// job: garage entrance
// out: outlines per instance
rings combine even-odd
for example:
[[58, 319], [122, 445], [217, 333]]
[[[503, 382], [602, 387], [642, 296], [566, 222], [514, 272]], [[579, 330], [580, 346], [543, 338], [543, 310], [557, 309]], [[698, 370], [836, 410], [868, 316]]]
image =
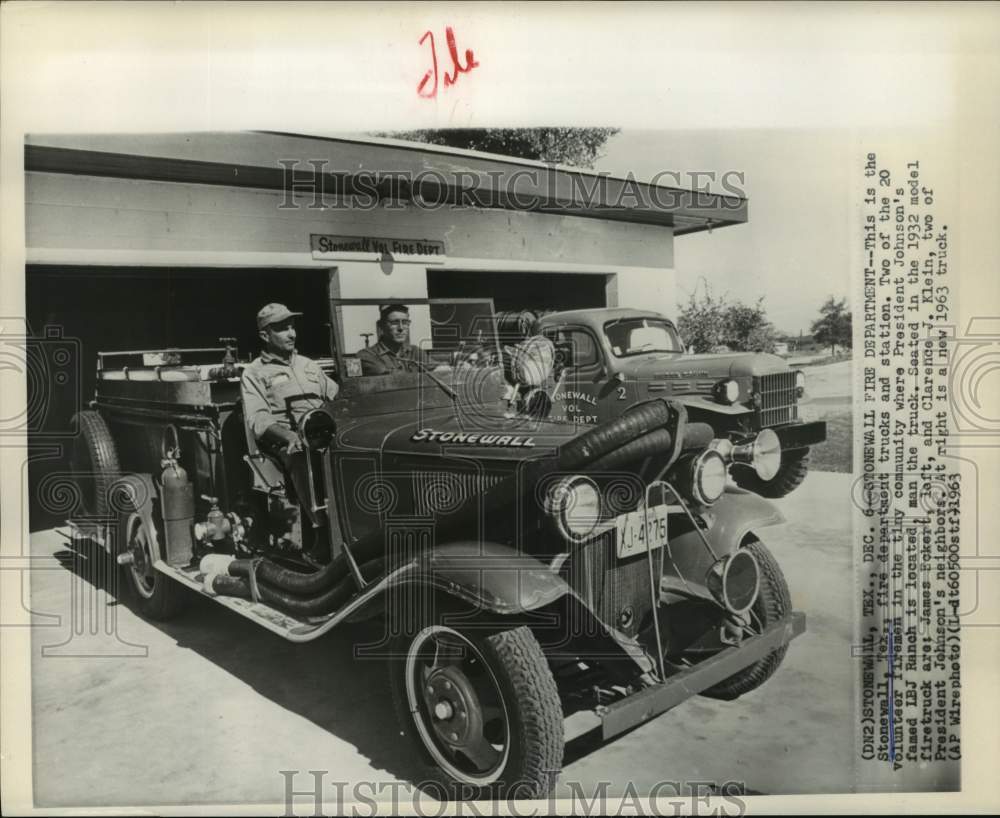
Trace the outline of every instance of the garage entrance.
[[153, 349], [167, 347], [218, 348], [220, 337], [236, 337], [241, 360], [259, 353], [255, 316], [262, 305], [275, 300], [306, 314], [298, 323], [297, 347], [312, 358], [329, 355], [328, 269], [109, 267], [29, 265], [26, 269], [26, 308], [28, 324], [34, 336], [43, 336], [47, 327], [58, 327], [78, 358], [71, 367], [79, 381], [60, 389], [40, 382], [35, 388], [46, 389], [47, 410], [32, 440], [42, 444], [62, 443], [62, 454], [29, 461], [31, 530], [61, 523], [36, 504], [38, 481], [49, 472], [67, 470], [73, 437], [67, 434], [71, 418], [94, 397], [97, 351]]
[[521, 272], [496, 272], [441, 270], [428, 270], [428, 296], [434, 298], [466, 298], [487, 297], [492, 298], [497, 311], [547, 311], [603, 307], [608, 305], [608, 289], [614, 282], [615, 274], [596, 274]]
[[328, 349], [326, 323], [330, 321], [327, 307], [329, 271], [322, 269], [76, 267], [33, 265], [26, 270], [26, 303], [28, 322], [36, 334], [47, 324], [61, 326], [65, 337], [78, 338], [82, 344], [84, 375], [90, 374], [91, 386], [97, 351], [120, 348], [125, 344], [134, 349], [167, 347], [216, 347], [220, 337], [237, 337], [241, 357], [259, 350], [254, 317], [262, 305], [274, 300], [306, 313], [298, 328], [298, 345], [313, 356]]

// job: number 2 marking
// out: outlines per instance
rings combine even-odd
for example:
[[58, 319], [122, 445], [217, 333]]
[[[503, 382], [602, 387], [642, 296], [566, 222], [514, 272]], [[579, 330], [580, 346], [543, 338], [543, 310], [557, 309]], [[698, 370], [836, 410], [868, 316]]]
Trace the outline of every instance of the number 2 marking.
[[622, 386], [617, 387], [618, 400], [626, 400], [626, 387]]

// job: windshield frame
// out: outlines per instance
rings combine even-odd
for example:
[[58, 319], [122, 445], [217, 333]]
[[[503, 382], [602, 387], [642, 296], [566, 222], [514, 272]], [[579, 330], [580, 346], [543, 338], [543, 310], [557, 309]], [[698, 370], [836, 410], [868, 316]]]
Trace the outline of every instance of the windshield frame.
[[[604, 322], [601, 328], [603, 339], [610, 353], [617, 359], [633, 357], [640, 355], [659, 353], [660, 354], [683, 354], [684, 346], [676, 327], [673, 322], [663, 316], [655, 315], [635, 315], [615, 318]], [[656, 349], [646, 349], [618, 354], [614, 352], [614, 347], [607, 333], [607, 328], [627, 322], [635, 322], [638, 321], [647, 322], [664, 326], [675, 342], [675, 348], [670, 350]], [[649, 326], [645, 322], [642, 326]]]
[[383, 297], [347, 298], [332, 297], [328, 299], [329, 303], [331, 327], [330, 338], [332, 357], [336, 364], [337, 375], [340, 380], [374, 376], [348, 376], [344, 355], [346, 344], [343, 334], [344, 329], [341, 308], [355, 306], [376, 306], [387, 303], [398, 303], [410, 306], [419, 306], [439, 304], [459, 305], [464, 304], [477, 304], [488, 305], [490, 312], [490, 318], [498, 361], [502, 352], [496, 321], [496, 312], [493, 297], [474, 297], [446, 298], [381, 296]]

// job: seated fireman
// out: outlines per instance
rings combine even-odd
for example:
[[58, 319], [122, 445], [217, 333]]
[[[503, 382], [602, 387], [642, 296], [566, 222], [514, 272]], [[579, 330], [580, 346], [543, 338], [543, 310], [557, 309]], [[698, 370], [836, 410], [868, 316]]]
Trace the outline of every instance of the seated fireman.
[[[378, 338], [377, 343], [358, 352], [358, 358], [361, 363], [363, 375], [380, 375], [403, 371], [414, 371], [435, 366], [424, 350], [409, 342], [411, 322], [407, 305], [399, 303], [389, 303], [379, 306], [380, 317], [376, 325]], [[436, 369], [443, 369], [448, 367], [436, 367]]]
[[296, 431], [304, 414], [337, 396], [338, 385], [326, 375], [316, 363], [295, 351], [296, 332], [293, 319], [303, 313], [290, 311], [284, 304], [269, 303], [257, 313], [258, 333], [264, 345], [261, 355], [245, 368], [241, 380], [241, 389], [246, 423], [262, 451], [278, 458], [291, 478], [296, 492], [313, 523], [321, 522], [308, 507], [308, 474], [305, 456], [300, 438]]

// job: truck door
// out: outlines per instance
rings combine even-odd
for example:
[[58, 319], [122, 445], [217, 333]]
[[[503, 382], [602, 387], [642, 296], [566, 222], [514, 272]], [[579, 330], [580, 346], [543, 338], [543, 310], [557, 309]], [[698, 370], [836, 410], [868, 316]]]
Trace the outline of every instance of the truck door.
[[[567, 326], [545, 330], [544, 334], [557, 346], [557, 365], [560, 372], [559, 384], [553, 396], [552, 418], [564, 418], [579, 423], [596, 424], [616, 416], [629, 404], [627, 386], [612, 378], [603, 351], [592, 331], [585, 327]], [[568, 350], [568, 366], [563, 366], [563, 354], [558, 350]]]

